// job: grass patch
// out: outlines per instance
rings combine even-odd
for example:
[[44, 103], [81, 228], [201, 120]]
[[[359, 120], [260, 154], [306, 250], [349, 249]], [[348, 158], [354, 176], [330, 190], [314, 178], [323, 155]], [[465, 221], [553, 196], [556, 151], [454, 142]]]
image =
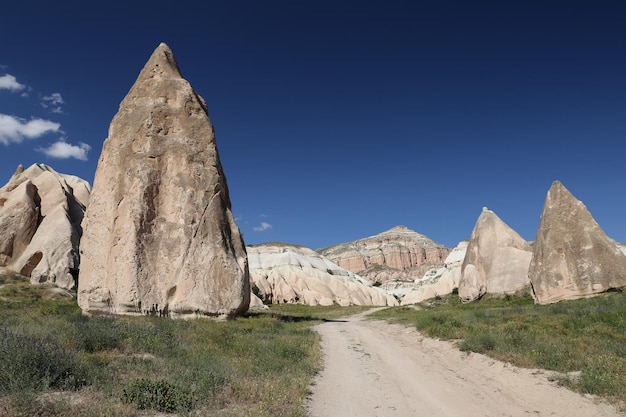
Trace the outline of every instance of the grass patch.
[[53, 296], [50, 287], [30, 285], [25, 277], [1, 275], [0, 281], [0, 410], [2, 417], [33, 416], [139, 416], [159, 412], [188, 416], [306, 416], [304, 404], [315, 374], [321, 366], [318, 334], [311, 329], [312, 325], [362, 311], [369, 307], [311, 307], [299, 305], [271, 306], [267, 313], [252, 312], [235, 320], [217, 321], [207, 319], [177, 320], [153, 317], [119, 317], [83, 316], [74, 299]]
[[[592, 298], [561, 302], [548, 305], [536, 305], [529, 296], [486, 299], [464, 305], [453, 295], [420, 304], [418, 309], [407, 307], [391, 308], [374, 313], [369, 317], [414, 326], [427, 336], [456, 341], [461, 351], [476, 352], [523, 367], [541, 368], [562, 373], [561, 383], [578, 392], [599, 395], [620, 404], [626, 403], [626, 293], [616, 292]], [[567, 377], [568, 372], [581, 375], [574, 378]]]

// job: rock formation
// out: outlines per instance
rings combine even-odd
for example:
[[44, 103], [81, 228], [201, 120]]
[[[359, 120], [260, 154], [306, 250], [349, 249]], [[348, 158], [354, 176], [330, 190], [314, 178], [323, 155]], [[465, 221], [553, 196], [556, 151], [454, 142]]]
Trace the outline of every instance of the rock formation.
[[213, 127], [209, 119], [206, 103], [183, 78], [170, 48], [162, 43], [156, 48], [114, 116], [98, 162], [93, 189], [83, 223], [84, 233], [80, 243], [81, 263], [78, 291], [78, 302], [84, 313], [127, 314], [149, 314], [176, 317], [215, 316], [221, 317], [234, 316], [248, 309], [250, 293], [247, 258], [244, 242], [232, 215], [228, 188], [217, 150]]
[[401, 305], [410, 305], [440, 296], [450, 294], [459, 286], [462, 264], [465, 257], [469, 241], [462, 241], [452, 250], [446, 259], [443, 267], [429, 270], [422, 278], [415, 281], [413, 288], [409, 291], [405, 293], [401, 299]]
[[442, 266], [450, 250], [444, 246], [435, 242], [423, 235], [411, 230], [404, 226], [398, 226], [377, 235], [347, 243], [339, 244], [319, 251], [321, 253], [342, 268], [357, 274], [373, 283], [379, 282], [383, 283], [391, 280], [412, 281], [421, 276], [429, 269]]
[[247, 248], [249, 257], [250, 275], [254, 291], [258, 293], [263, 299], [271, 303], [296, 303], [308, 305], [327, 305], [338, 304], [343, 306], [356, 305], [388, 306], [397, 305], [396, 299], [380, 288], [371, 286], [367, 281], [354, 274], [338, 266], [320, 254], [308, 248], [277, 244], [265, 244]]
[[487, 293], [498, 295], [512, 294], [529, 286], [528, 269], [532, 254], [532, 249], [528, 243], [498, 217], [493, 211], [483, 208], [474, 228], [469, 242], [466, 255], [462, 265], [459, 287], [459, 296], [463, 302], [470, 302], [478, 299]]
[[31, 278], [31, 283], [40, 283], [49, 282], [66, 289], [75, 288], [79, 264], [78, 244], [82, 233], [81, 225], [91, 186], [85, 181], [77, 177], [58, 173], [45, 164], [34, 164], [25, 170], [20, 166], [7, 184], [0, 189], [0, 265]]
[[535, 242], [529, 273], [535, 300], [539, 305], [565, 300], [592, 296], [612, 288], [626, 287], [626, 257], [615, 242], [607, 236], [594, 219], [583, 203], [575, 198], [559, 181], [555, 181], [547, 193]]

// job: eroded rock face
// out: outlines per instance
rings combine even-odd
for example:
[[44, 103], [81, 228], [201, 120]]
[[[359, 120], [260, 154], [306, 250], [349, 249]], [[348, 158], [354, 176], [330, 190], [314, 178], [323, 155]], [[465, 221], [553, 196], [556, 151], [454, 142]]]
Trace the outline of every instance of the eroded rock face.
[[422, 276], [429, 269], [442, 266], [450, 250], [444, 246], [433, 241], [427, 237], [409, 229], [404, 226], [398, 226], [380, 234], [351, 242], [340, 244], [321, 250], [320, 253], [342, 268], [360, 275], [372, 283], [378, 282], [383, 283], [391, 280], [412, 281]]
[[459, 296], [463, 302], [470, 302], [478, 299], [487, 293], [498, 295], [512, 294], [529, 286], [528, 269], [532, 254], [532, 248], [522, 237], [499, 218], [493, 211], [484, 208], [472, 232], [467, 251], [462, 267], [459, 285]]
[[34, 164], [25, 170], [20, 166], [7, 184], [0, 189], [0, 266], [4, 266], [30, 278], [32, 283], [51, 283], [66, 289], [75, 288], [79, 264], [78, 245], [82, 231], [80, 226], [90, 191], [90, 185], [85, 181], [77, 177], [58, 173], [45, 164]]
[[592, 296], [606, 291], [612, 288], [626, 287], [626, 257], [615, 242], [606, 235], [582, 202], [576, 199], [559, 181], [555, 181], [548, 192], [544, 205], [533, 251], [533, 255], [529, 270], [535, 301], [540, 304], [545, 304], [559, 301]]
[[128, 314], [152, 314], [176, 317], [211, 316], [233, 316], [247, 310], [250, 300], [250, 293], [247, 256], [243, 240], [233, 218], [226, 179], [220, 162], [213, 129], [204, 101], [182, 77], [171, 50], [163, 43], [153, 53], [122, 103], [110, 126], [109, 137], [105, 140], [95, 176], [93, 190], [83, 225], [84, 233], [81, 242], [81, 266], [77, 301], [85, 313]]
[[440, 296], [451, 294], [455, 288], [458, 288], [461, 274], [461, 267], [467, 251], [469, 241], [463, 241], [456, 245], [452, 250], [446, 259], [443, 267], [429, 270], [421, 279], [416, 280], [410, 291], [406, 292], [401, 299], [401, 305], [410, 305]]
[[251, 279], [253, 286], [263, 299], [273, 304], [282, 303], [296, 303], [308, 305], [331, 305], [335, 303], [343, 306], [356, 305], [389, 306], [397, 305], [396, 299], [380, 288], [371, 286], [368, 282], [355, 274], [340, 267], [318, 253], [308, 248], [285, 245], [266, 244], [257, 246], [248, 247]]

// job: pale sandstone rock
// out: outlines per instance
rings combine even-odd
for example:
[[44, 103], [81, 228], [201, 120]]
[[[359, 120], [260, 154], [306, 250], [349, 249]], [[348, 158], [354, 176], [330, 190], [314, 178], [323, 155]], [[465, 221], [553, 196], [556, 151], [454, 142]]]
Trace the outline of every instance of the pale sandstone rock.
[[125, 98], [113, 120], [98, 163], [93, 189], [83, 225], [84, 233], [81, 243], [81, 266], [78, 293], [78, 302], [84, 313], [125, 314], [148, 314], [184, 317], [206, 316], [229, 317], [247, 311], [250, 300], [250, 291], [246, 250], [242, 238], [233, 218], [226, 179], [220, 162], [213, 129], [204, 101], [182, 77], [170, 48], [162, 42], [153, 53]]
[[320, 250], [320, 253], [344, 269], [358, 274], [372, 283], [378, 282], [383, 283], [393, 280], [412, 281], [421, 276], [429, 269], [442, 266], [444, 261], [450, 250], [444, 246], [435, 242], [423, 235], [409, 229], [404, 226], [397, 226], [380, 234]]
[[558, 181], [554, 181], [546, 197], [536, 238], [529, 273], [535, 300], [538, 304], [546, 304], [564, 300], [574, 299], [592, 296], [606, 291], [612, 288], [621, 288], [626, 286], [626, 257], [615, 242], [606, 235], [582, 202], [578, 200]]
[[532, 248], [521, 236], [501, 220], [493, 211], [483, 208], [471, 235], [466, 254], [462, 267], [459, 285], [459, 296], [463, 302], [470, 302], [478, 299], [487, 293], [497, 295], [512, 294], [529, 286], [528, 269], [532, 254]]
[[410, 305], [440, 296], [444, 295], [451, 294], [455, 288], [458, 288], [461, 274], [461, 267], [467, 251], [469, 241], [463, 241], [456, 245], [452, 250], [446, 259], [443, 267], [429, 270], [422, 278], [415, 281], [414, 287], [401, 298], [401, 305]]
[[25, 170], [20, 166], [10, 180], [0, 191], [0, 264], [31, 278], [32, 283], [51, 283], [66, 289], [74, 288], [79, 265], [78, 245], [82, 230], [80, 226], [89, 196], [90, 186], [87, 182], [77, 177], [58, 173], [45, 164], [35, 164]]
[[381, 289], [373, 286], [355, 274], [345, 270], [318, 253], [308, 248], [276, 244], [265, 244], [247, 248], [249, 259], [251, 281], [263, 298], [272, 303], [296, 303], [308, 305], [327, 305], [338, 304], [343, 306], [356, 305], [389, 306], [397, 305], [396, 299]]

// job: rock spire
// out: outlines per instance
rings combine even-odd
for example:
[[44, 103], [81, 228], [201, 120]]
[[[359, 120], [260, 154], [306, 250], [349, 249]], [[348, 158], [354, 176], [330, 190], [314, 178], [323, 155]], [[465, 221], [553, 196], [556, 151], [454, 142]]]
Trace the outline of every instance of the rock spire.
[[516, 232], [505, 223], [491, 210], [484, 207], [472, 232], [465, 258], [462, 265], [459, 286], [459, 296], [463, 302], [475, 301], [487, 293], [500, 295], [512, 293], [529, 286], [528, 269], [532, 254], [532, 250], [529, 244]]
[[545, 304], [565, 300], [591, 296], [613, 288], [626, 287], [626, 257], [615, 242], [606, 235], [583, 203], [575, 198], [560, 181], [554, 181], [547, 194], [533, 250], [533, 256], [530, 264], [529, 275], [532, 285], [535, 301], [540, 304]]
[[230, 317], [247, 310], [250, 299], [249, 275], [246, 251], [242, 237], [232, 215], [228, 188], [218, 153], [214, 133], [205, 102], [182, 76], [171, 49], [162, 42], [152, 54], [114, 116], [98, 162], [93, 189], [83, 225], [84, 233], [81, 242], [81, 266], [78, 289], [78, 303], [85, 313], [124, 314], [147, 314], [177, 317], [211, 316]]

